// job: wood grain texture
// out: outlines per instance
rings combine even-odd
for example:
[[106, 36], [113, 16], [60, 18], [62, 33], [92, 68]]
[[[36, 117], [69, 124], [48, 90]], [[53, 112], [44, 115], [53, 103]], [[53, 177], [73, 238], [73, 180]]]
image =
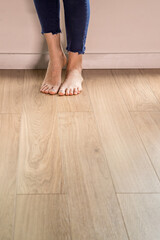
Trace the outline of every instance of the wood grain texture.
[[112, 75], [110, 71], [102, 70], [85, 70], [85, 74], [87, 86], [91, 100], [94, 112], [98, 126], [101, 137], [102, 143], [104, 148], [111, 172], [115, 186], [117, 192], [160, 192], [160, 184], [143, 145], [140, 138], [133, 121], [123, 100], [119, 90]]
[[[56, 95], [57, 99], [58, 112], [81, 112], [92, 111], [92, 109], [91, 105], [90, 100], [86, 86], [85, 79], [84, 77], [84, 80], [82, 84], [83, 92], [82, 90], [81, 94], [70, 96], [60, 96]], [[63, 69], [62, 74], [62, 81], [64, 81], [65, 76], [65, 72]]]
[[140, 135], [146, 149], [149, 155], [153, 165], [160, 179], [160, 112], [136, 112], [132, 112], [131, 115], [135, 123]]
[[27, 70], [25, 74], [24, 91], [24, 97], [22, 117], [21, 121], [20, 144], [19, 158], [18, 175], [18, 187], [17, 192], [25, 194], [30, 193], [62, 193], [62, 166], [60, 153], [59, 146], [59, 142], [57, 128], [57, 121], [56, 114], [57, 110], [56, 99], [51, 95], [42, 94], [39, 90], [42, 81], [44, 76], [44, 71], [41, 70], [37, 71], [31, 70]]
[[138, 69], [129, 69], [123, 70], [119, 69], [121, 70], [112, 70], [113, 75], [124, 99], [129, 111], [159, 111], [160, 109], [160, 105], [157, 99], [153, 93], [149, 85], [147, 78], [145, 78]]
[[60, 143], [63, 160], [64, 170], [66, 171], [67, 193], [71, 227], [72, 239], [81, 240], [95, 239], [98, 240], [102, 239], [113, 240], [128, 240], [125, 229], [111, 179], [108, 169], [107, 161], [101, 144], [93, 113], [89, 112], [77, 112], [75, 113], [59, 113], [59, 125]]
[[118, 194], [118, 196], [120, 203], [127, 228], [129, 236], [131, 240], [156, 240], [160, 239], [160, 194]]
[[137, 70], [133, 71], [124, 69], [121, 73], [118, 69], [116, 75], [124, 76], [119, 82], [111, 70], [84, 70], [84, 88], [81, 94], [73, 97], [44, 94], [40, 92], [40, 87], [45, 75], [45, 70], [4, 70], [0, 70], [0, 188], [0, 240], [53, 240], [160, 240], [160, 166], [159, 162], [160, 150], [160, 112], [158, 108], [160, 100], [160, 70]]
[[148, 80], [146, 81], [148, 81], [151, 88], [154, 94], [157, 98], [160, 104], [160, 69], [140, 69], [141, 74], [143, 77], [144, 78]]
[[16, 219], [15, 223], [15, 227], [14, 240], [29, 240], [27, 239], [34, 240], [36, 239], [41, 240], [46, 240], [44, 239], [51, 240], [55, 239], [58, 240], [71, 240], [69, 217], [68, 213], [67, 198], [65, 195], [18, 195], [17, 198]]
[[23, 100], [23, 90], [24, 74], [24, 70], [5, 70], [0, 69], [0, 113], [21, 113], [22, 106]]
[[17, 114], [0, 114], [0, 139], [1, 137], [0, 146], [0, 239], [12, 240], [13, 233], [14, 229], [14, 216], [15, 209], [16, 187], [16, 178], [17, 166], [18, 150], [19, 138], [20, 116]]

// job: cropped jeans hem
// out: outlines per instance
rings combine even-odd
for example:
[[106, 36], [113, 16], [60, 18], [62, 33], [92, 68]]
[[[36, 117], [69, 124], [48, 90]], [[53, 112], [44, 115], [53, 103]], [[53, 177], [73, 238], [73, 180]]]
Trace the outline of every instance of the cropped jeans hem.
[[43, 31], [42, 29], [41, 34], [44, 35], [44, 33], [52, 33], [54, 35], [55, 34], [62, 33], [61, 29], [56, 30], [58, 31], [47, 30], [49, 31]]
[[70, 51], [71, 52], [78, 52], [78, 54], [84, 54], [85, 52], [85, 47], [87, 34], [88, 30], [90, 15], [90, 0], [37, 0], [33, 0], [41, 26], [41, 34], [48, 33], [56, 34], [61, 33], [60, 17], [60, 2], [63, 2], [64, 11], [64, 15], [66, 34], [67, 46], [66, 50]]
[[67, 47], [66, 46], [66, 50], [69, 52], [70, 50], [70, 52], [74, 52], [74, 53], [78, 52], [78, 54], [84, 54], [85, 52], [86, 47], [85, 46], [81, 49], [74, 49], [70, 47], [71, 48]]

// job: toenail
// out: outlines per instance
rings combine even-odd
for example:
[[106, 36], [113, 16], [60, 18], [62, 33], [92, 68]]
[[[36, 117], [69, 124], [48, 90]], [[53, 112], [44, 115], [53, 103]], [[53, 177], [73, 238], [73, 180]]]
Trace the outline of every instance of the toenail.
[[64, 95], [65, 93], [63, 89], [61, 89], [57, 92]]
[[53, 94], [51, 95], [58, 93], [55, 91], [49, 91], [49, 94]]
[[63, 93], [64, 91], [63, 90], [59, 90], [59, 93]]
[[56, 92], [56, 89], [52, 88], [53, 89], [49, 89], [51, 90], [49, 91]]
[[43, 91], [45, 92], [46, 94], [48, 90], [47, 89]]

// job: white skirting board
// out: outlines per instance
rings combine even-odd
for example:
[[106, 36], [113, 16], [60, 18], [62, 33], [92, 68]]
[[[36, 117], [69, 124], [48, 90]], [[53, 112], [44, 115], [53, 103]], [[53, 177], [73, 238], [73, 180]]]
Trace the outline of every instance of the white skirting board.
[[[85, 53], [83, 56], [83, 68], [86, 69], [118, 69], [125, 68], [123, 69], [132, 68], [160, 68], [160, 53]], [[48, 53], [40, 54], [42, 53], [0, 53], [0, 69], [46, 69], [49, 58], [49, 57]]]

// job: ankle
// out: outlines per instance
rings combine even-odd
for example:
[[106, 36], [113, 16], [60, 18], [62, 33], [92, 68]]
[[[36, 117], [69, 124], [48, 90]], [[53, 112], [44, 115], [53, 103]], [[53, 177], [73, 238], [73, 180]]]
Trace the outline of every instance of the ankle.
[[58, 67], [63, 67], [66, 63], [67, 59], [66, 61], [66, 57], [63, 51], [61, 50], [55, 52], [51, 54], [50, 53], [49, 60], [50, 65], [57, 67], [60, 66]]
[[54, 51], [50, 52], [49, 53], [49, 57], [51, 62], [54, 62], [55, 59], [59, 59], [63, 57], [64, 57], [64, 52], [60, 49], [55, 49]]
[[69, 66], [68, 68], [68, 64], [66, 70], [67, 73], [72, 72], [74, 72], [79, 74], [80, 73], [81, 75], [82, 71], [82, 67], [78, 66]]
[[80, 59], [70, 59], [69, 57], [67, 65], [67, 71], [71, 71], [75, 70], [81, 72], [82, 70], [82, 60]]
[[81, 73], [82, 67], [82, 55], [78, 54], [79, 53], [69, 52], [68, 57], [68, 61], [67, 68], [68, 70], [72, 70], [76, 69], [80, 71]]

